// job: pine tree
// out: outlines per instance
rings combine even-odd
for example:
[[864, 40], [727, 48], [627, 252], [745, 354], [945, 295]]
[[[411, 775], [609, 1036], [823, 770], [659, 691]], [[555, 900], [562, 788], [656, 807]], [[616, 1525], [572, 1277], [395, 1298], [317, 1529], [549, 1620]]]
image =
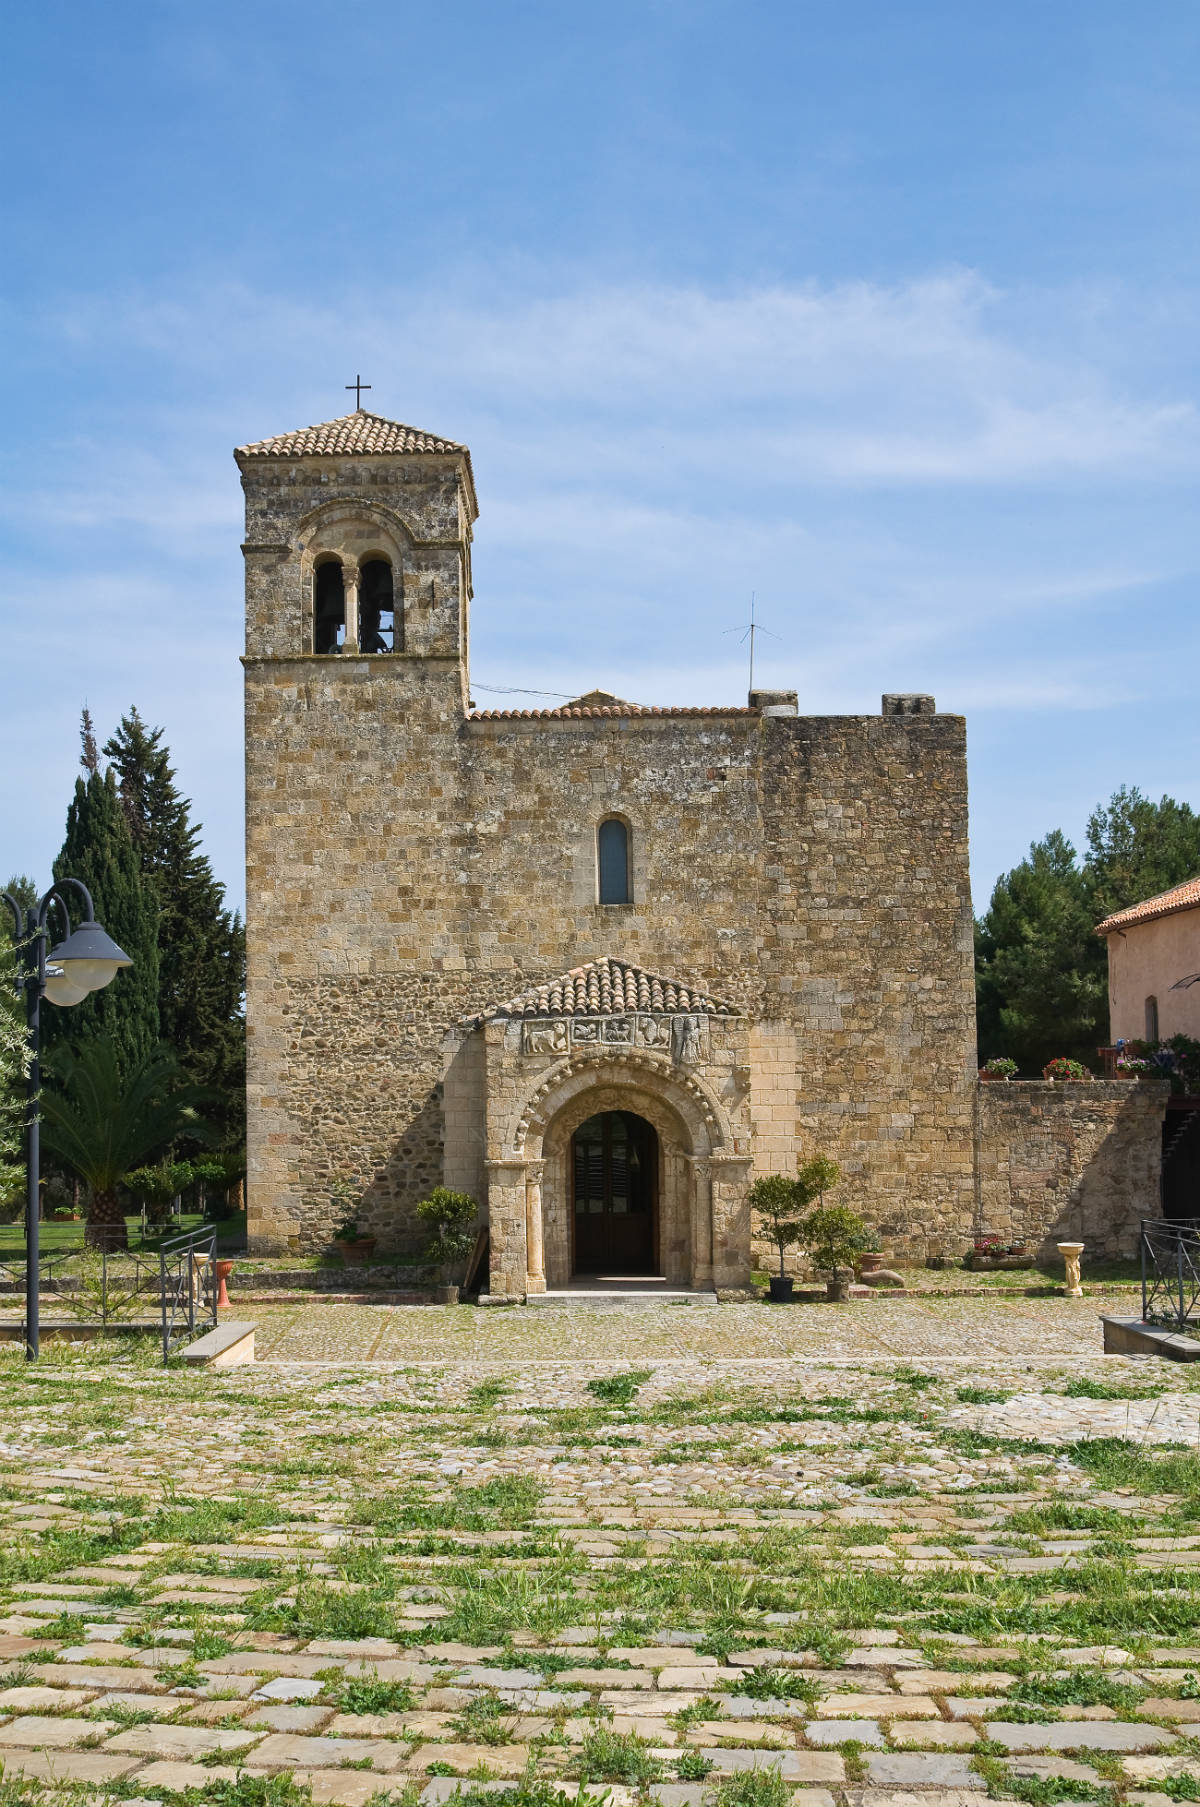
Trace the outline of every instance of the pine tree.
[[245, 973], [245, 934], [239, 914], [224, 909], [224, 891], [200, 846], [200, 825], [190, 822], [190, 803], [178, 790], [161, 729], [150, 729], [132, 707], [103, 748], [117, 775], [120, 797], [145, 880], [152, 889], [159, 907], [159, 1003], [162, 1039], [176, 1054], [188, 1079], [214, 1093], [216, 1102], [203, 1113], [218, 1126], [222, 1140], [230, 1145], [244, 1140], [244, 1022], [242, 1007]]
[[1200, 815], [1165, 795], [1157, 804], [1133, 788], [1123, 787], [1092, 813], [1087, 826], [1088, 851], [1081, 864], [1071, 843], [1056, 830], [1031, 847], [1029, 857], [997, 882], [986, 913], [975, 926], [979, 1058], [1008, 1054], [1032, 1075], [1058, 1054], [1076, 1058], [1091, 1066], [1109, 1034], [1106, 947], [1094, 929], [1104, 917], [1200, 874]]
[[[159, 1042], [157, 903], [152, 888], [142, 882], [137, 853], [123, 812], [114, 774], [94, 772], [76, 781], [75, 794], [68, 811], [65, 840], [53, 869], [56, 880], [69, 877], [82, 881], [92, 895], [96, 917], [134, 964], [118, 973], [110, 984], [74, 1006], [59, 1009], [48, 1003], [42, 1012], [43, 1042], [50, 1056], [57, 1045], [82, 1046], [100, 1037], [109, 1043], [121, 1070], [131, 1070], [146, 1059]], [[76, 927], [80, 919], [70, 886], [64, 891]], [[52, 934], [61, 926], [56, 912], [51, 917]]]

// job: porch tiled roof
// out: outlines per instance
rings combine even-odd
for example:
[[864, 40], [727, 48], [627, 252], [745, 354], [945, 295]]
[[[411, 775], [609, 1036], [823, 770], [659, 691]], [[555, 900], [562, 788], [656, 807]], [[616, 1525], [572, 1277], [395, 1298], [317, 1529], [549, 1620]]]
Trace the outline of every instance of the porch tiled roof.
[[695, 987], [608, 957], [578, 967], [484, 1012], [478, 1020], [497, 1016], [520, 1017], [621, 1015], [635, 1011], [733, 1016], [740, 1014], [734, 1006], [716, 1000]]
[[1095, 932], [1102, 935], [1118, 932], [1129, 927], [1182, 911], [1200, 907], [1200, 875], [1182, 883], [1163, 893], [1112, 914], [1099, 924]]

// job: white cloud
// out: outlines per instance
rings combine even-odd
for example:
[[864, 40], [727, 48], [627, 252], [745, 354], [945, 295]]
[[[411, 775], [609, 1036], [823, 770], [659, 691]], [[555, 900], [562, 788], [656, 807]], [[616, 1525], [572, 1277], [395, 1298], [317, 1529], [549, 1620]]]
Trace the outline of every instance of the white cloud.
[[[742, 619], [751, 589], [778, 640], [760, 642], [759, 680], [797, 687], [809, 711], [873, 711], [882, 690], [934, 689], [942, 707], [1055, 714], [1178, 695], [1196, 667], [1196, 615], [1181, 602], [1200, 560], [1188, 495], [1200, 471], [1189, 309], [1155, 296], [1006, 293], [965, 271], [900, 285], [801, 285], [726, 292], [532, 279], [501, 271], [428, 290], [332, 293], [316, 302], [203, 280], [187, 293], [78, 296], [36, 324], [45, 353], [60, 345], [112, 373], [114, 400], [83, 406], [73, 435], [32, 450], [0, 499], [9, 539], [10, 656], [0, 671], [0, 758], [18, 764], [32, 724], [52, 725], [55, 755], [29, 763], [26, 791], [9, 799], [6, 837], [55, 849], [72, 768], [74, 718], [85, 695], [103, 724], [132, 701], [164, 724], [227, 878], [237, 881], [240, 499], [231, 445], [344, 412], [351, 364], [365, 371], [379, 410], [471, 443], [484, 509], [477, 536], [473, 668], [480, 682], [574, 694], [596, 683], [646, 702], [742, 701], [747, 655], [725, 628]], [[1149, 607], [1173, 620], [1171, 662], [1128, 624]], [[542, 699], [484, 693], [482, 706], [538, 706]], [[30, 690], [29, 671], [52, 674], [53, 702]], [[1136, 352], [1147, 318], [1155, 323], [1143, 370]]]

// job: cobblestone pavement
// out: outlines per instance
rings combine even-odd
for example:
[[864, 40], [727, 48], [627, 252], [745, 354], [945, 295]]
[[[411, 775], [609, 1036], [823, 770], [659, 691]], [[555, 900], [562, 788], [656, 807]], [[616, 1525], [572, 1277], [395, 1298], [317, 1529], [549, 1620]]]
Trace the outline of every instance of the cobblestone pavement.
[[254, 1307], [261, 1362], [200, 1375], [154, 1368], [150, 1345], [51, 1346], [37, 1369], [0, 1354], [0, 1807], [54, 1800], [287, 1807], [311, 1803], [440, 1803], [457, 1794], [488, 1807], [548, 1807], [579, 1792], [626, 1807], [979, 1807], [990, 1798], [1166, 1805], [1200, 1796], [1200, 1376], [1185, 1366], [1100, 1356], [1097, 1295], [1087, 1300], [879, 1300], [844, 1308], [674, 1305], [491, 1311], [321, 1304]]

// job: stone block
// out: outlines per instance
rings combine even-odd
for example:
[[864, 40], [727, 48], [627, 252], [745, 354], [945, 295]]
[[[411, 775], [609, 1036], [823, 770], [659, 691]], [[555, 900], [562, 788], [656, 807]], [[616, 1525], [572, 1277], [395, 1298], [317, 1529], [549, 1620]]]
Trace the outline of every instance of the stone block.
[[[528, 1747], [521, 1745], [488, 1746], [462, 1743], [455, 1744], [432, 1743], [420, 1746], [412, 1755], [407, 1767], [416, 1774], [423, 1774], [430, 1763], [438, 1762], [452, 1765], [456, 1772], [465, 1776], [474, 1767], [484, 1763], [499, 1777], [515, 1777], [523, 1773], [528, 1759]], [[331, 1744], [344, 1741], [329, 1740]]]
[[253, 1764], [256, 1769], [316, 1769], [368, 1762], [378, 1772], [392, 1772], [403, 1765], [407, 1748], [378, 1740], [355, 1738], [334, 1738], [281, 1733], [268, 1735], [253, 1751]]
[[1176, 1734], [1159, 1727], [1142, 1724], [1074, 1722], [1020, 1725], [989, 1720], [986, 1727], [986, 1735], [1012, 1752], [1065, 1751], [1078, 1748], [1110, 1752], [1157, 1751], [1174, 1742]]
[[808, 1744], [820, 1746], [834, 1746], [850, 1741], [857, 1741], [865, 1745], [882, 1747], [887, 1743], [882, 1729], [877, 1722], [869, 1719], [841, 1719], [835, 1720], [813, 1721], [805, 1725], [805, 1737]]
[[974, 1789], [981, 1780], [978, 1771], [974, 1770], [966, 1759], [955, 1753], [927, 1752], [888, 1752], [868, 1755], [866, 1759], [869, 1780], [872, 1784], [921, 1788], [944, 1787]]
[[334, 1715], [333, 1707], [321, 1707], [281, 1705], [267, 1705], [253, 1708], [246, 1716], [243, 1723], [252, 1728], [269, 1730], [284, 1733], [309, 1733], [322, 1731]]
[[256, 1689], [250, 1698], [256, 1702], [282, 1704], [287, 1703], [292, 1704], [311, 1700], [322, 1692], [325, 1683], [314, 1678], [296, 1677], [278, 1677], [265, 1683]]
[[60, 1749], [30, 1750], [5, 1748], [3, 1758], [3, 1769], [6, 1780], [18, 1777], [49, 1783], [107, 1784], [129, 1775], [138, 1768], [136, 1760], [95, 1751]]
[[113, 1729], [113, 1722], [69, 1717], [55, 1717], [39, 1715], [22, 1715], [0, 1727], [0, 1746], [55, 1749], [65, 1749], [94, 1737], [99, 1733], [106, 1734]]
[[151, 1724], [132, 1727], [111, 1738], [105, 1748], [112, 1751], [139, 1755], [147, 1759], [192, 1759], [223, 1752], [244, 1752], [259, 1745], [261, 1735], [248, 1728], [224, 1729], [182, 1724]]
[[830, 1753], [803, 1751], [773, 1752], [716, 1748], [706, 1753], [714, 1761], [714, 1775], [725, 1775], [758, 1769], [777, 1769], [785, 1781], [806, 1782], [841, 1782], [844, 1778], [844, 1765], [841, 1757]]
[[892, 1720], [889, 1730], [892, 1741], [897, 1745], [916, 1744], [938, 1748], [969, 1749], [976, 1741], [977, 1735], [973, 1726], [961, 1722], [948, 1724], [940, 1721], [914, 1721]]

